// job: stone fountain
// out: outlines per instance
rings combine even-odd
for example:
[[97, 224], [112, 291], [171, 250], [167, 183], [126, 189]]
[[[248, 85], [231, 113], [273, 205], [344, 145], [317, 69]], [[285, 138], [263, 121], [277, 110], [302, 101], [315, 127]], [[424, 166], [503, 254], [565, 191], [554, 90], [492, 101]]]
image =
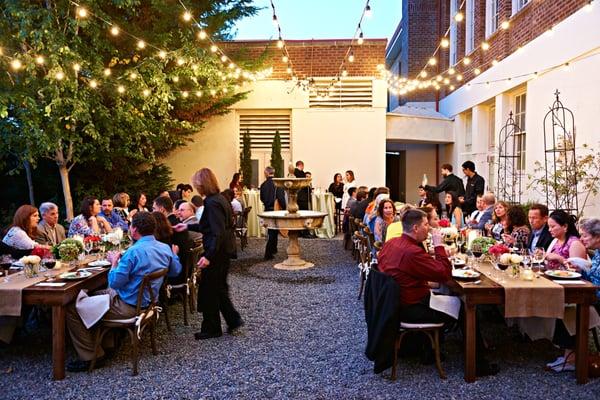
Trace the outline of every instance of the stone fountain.
[[289, 242], [287, 248], [287, 259], [282, 262], [273, 266], [277, 269], [288, 270], [297, 270], [310, 268], [315, 265], [300, 258], [300, 248], [298, 238], [301, 232], [306, 229], [315, 229], [321, 226], [328, 213], [306, 210], [299, 210], [297, 202], [297, 193], [301, 189], [309, 186], [312, 178], [301, 178], [289, 177], [287, 178], [272, 178], [276, 187], [283, 188], [287, 195], [287, 210], [273, 211], [265, 212], [258, 214], [260, 225], [267, 229], [288, 230], [288, 234]]

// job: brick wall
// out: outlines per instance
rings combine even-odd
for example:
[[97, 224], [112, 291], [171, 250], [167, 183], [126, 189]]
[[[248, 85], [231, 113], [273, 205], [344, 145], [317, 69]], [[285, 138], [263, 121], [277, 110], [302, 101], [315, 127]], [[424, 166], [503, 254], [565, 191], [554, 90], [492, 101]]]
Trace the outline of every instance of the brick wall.
[[[340, 40], [291, 40], [286, 42], [290, 60], [293, 65], [293, 70], [300, 79], [308, 77], [332, 77], [337, 75], [341, 64], [351, 43], [347, 38]], [[291, 76], [286, 71], [287, 66], [282, 60], [282, 50], [276, 47], [276, 42], [268, 41], [235, 41], [231, 42], [222, 42], [218, 44], [233, 60], [246, 59], [258, 59], [264, 57], [264, 67], [273, 67], [273, 73], [270, 79], [287, 79]], [[385, 65], [385, 50], [387, 43], [387, 39], [365, 39], [363, 44], [359, 45], [355, 42], [353, 48], [355, 59], [354, 63], [345, 63], [349, 77], [368, 76], [379, 76], [377, 65]]]
[[[499, 5], [500, 13], [499, 24], [507, 20], [511, 23], [508, 31], [500, 28], [486, 39], [485, 34], [485, 0], [476, 0], [475, 43], [475, 50], [469, 56], [473, 62], [467, 67], [459, 64], [458, 70], [464, 75], [463, 85], [475, 76], [472, 69], [479, 67], [482, 72], [491, 67], [491, 62], [495, 59], [499, 61], [513, 53], [520, 47], [544, 33], [553, 26], [566, 18], [587, 4], [589, 0], [533, 0], [512, 17], [512, 0], [501, 0]], [[484, 52], [481, 48], [481, 44], [485, 39], [490, 45], [490, 49]]]

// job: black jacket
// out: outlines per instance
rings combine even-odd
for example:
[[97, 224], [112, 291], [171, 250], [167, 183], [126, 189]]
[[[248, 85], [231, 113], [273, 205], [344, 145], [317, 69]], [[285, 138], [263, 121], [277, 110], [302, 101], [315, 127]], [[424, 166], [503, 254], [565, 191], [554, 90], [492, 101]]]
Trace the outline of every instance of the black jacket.
[[[307, 187], [298, 190], [297, 195], [297, 202], [300, 210], [304, 210], [308, 209], [310, 189]], [[296, 167], [294, 171], [294, 176], [297, 178], [306, 178], [306, 173]]]
[[235, 236], [233, 222], [233, 212], [230, 203], [220, 194], [215, 194], [206, 197], [204, 201], [204, 210], [199, 224], [189, 224], [188, 229], [192, 231], [197, 231], [203, 234], [204, 257], [211, 261], [218, 257], [227, 257], [232, 255], [235, 251]]
[[372, 269], [369, 273], [365, 289], [364, 297], [365, 317], [367, 325], [368, 339], [365, 354], [369, 360], [374, 361], [374, 372], [379, 373], [392, 366], [395, 341], [398, 334], [399, 324], [400, 299], [399, 288], [397, 284], [391, 276]]
[[459, 196], [465, 196], [465, 191], [462, 180], [457, 175], [451, 174], [444, 178], [444, 179], [439, 185], [435, 186], [431, 186], [429, 185], [425, 186], [425, 190], [432, 191], [435, 193], [446, 192], [455, 192]]
[[476, 199], [478, 195], [483, 195], [485, 188], [485, 179], [476, 173], [472, 177], [468, 177], [465, 190], [464, 201], [462, 207], [463, 211], [468, 215], [475, 211], [476, 207]]
[[[539, 238], [536, 244], [536, 247], [542, 247], [546, 250], [550, 244], [553, 240], [553, 238], [550, 233], [547, 225], [546, 224], [543, 228]], [[528, 243], [527, 244], [527, 248], [531, 248], [532, 243], [534, 235], [532, 230], [532, 232], [529, 237]]]
[[283, 188], [276, 188], [272, 180], [272, 177], [268, 177], [260, 186], [260, 199], [264, 206], [264, 211], [274, 211], [275, 201], [277, 199], [280, 209], [284, 210], [286, 206], [285, 196]]

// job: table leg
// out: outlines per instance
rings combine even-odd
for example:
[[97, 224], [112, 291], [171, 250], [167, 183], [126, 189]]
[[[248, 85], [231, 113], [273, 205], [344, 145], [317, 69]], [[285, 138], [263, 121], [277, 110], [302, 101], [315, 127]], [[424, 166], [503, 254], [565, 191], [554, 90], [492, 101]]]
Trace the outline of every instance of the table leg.
[[65, 378], [65, 310], [64, 306], [53, 306], [52, 309], [52, 348], [53, 370], [53, 380], [61, 380]]
[[476, 378], [476, 306], [465, 303], [465, 356], [465, 365], [464, 378], [467, 383], [475, 382]]
[[576, 332], [576, 375], [578, 384], [585, 384], [588, 380], [588, 341], [589, 319], [589, 304], [577, 304], [577, 310], [576, 319], [577, 323]]

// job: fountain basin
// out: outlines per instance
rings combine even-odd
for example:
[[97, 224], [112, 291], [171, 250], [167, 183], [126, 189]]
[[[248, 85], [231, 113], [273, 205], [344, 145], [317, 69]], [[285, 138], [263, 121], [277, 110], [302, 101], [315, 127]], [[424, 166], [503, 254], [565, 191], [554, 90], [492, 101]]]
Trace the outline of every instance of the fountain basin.
[[295, 213], [290, 213], [285, 210], [281, 210], [277, 211], [269, 211], [258, 214], [260, 226], [270, 229], [301, 230], [319, 228], [322, 224], [324, 219], [328, 214], [326, 213], [308, 210], [301, 210]]

